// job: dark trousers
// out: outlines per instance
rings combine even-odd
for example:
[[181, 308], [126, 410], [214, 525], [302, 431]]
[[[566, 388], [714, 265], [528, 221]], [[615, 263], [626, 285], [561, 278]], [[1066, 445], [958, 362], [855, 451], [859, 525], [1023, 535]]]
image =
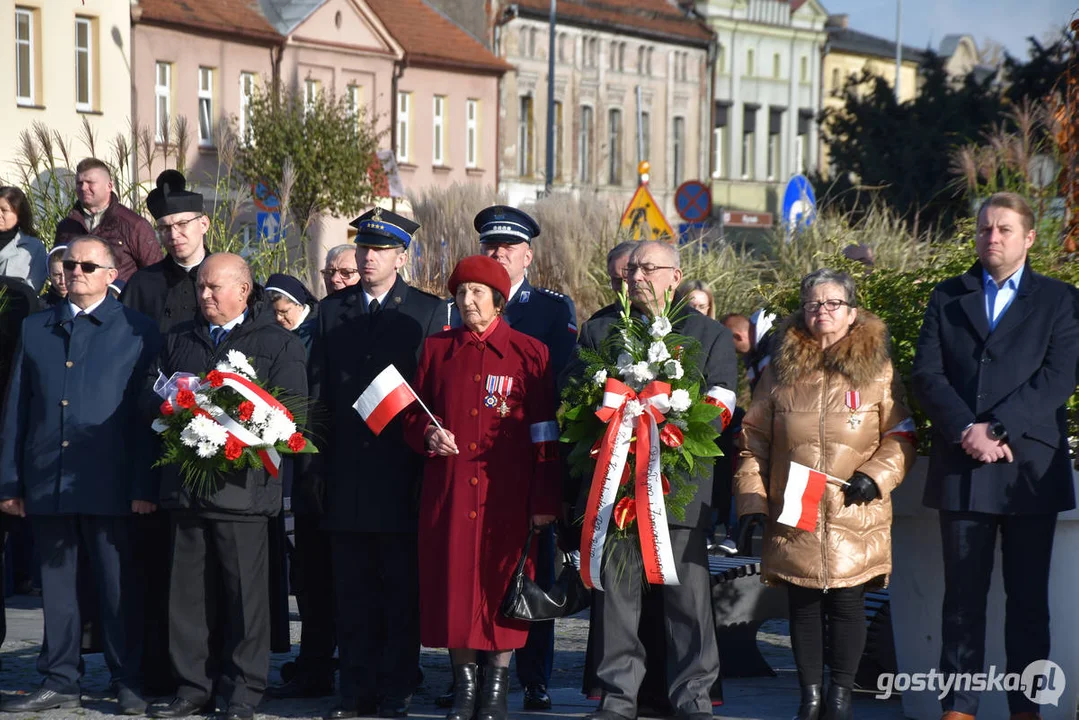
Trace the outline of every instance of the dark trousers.
[[174, 683], [169, 655], [169, 588], [171, 568], [172, 528], [169, 513], [160, 511], [155, 513], [133, 515], [130, 519], [133, 569], [140, 582], [135, 583], [136, 601], [129, 613], [129, 626], [132, 637], [141, 637], [143, 649], [140, 676], [143, 689], [153, 694], [167, 695], [173, 693]]
[[295, 551], [292, 569], [294, 577], [294, 589], [302, 622], [300, 648], [297, 664], [298, 672], [332, 677], [334, 671], [333, 656], [336, 645], [335, 610], [333, 575], [330, 535], [320, 528], [320, 516], [316, 514], [296, 514], [295, 518]]
[[632, 718], [637, 717], [638, 691], [645, 673], [646, 656], [638, 631], [644, 592], [662, 592], [667, 653], [667, 683], [670, 703], [678, 714], [712, 713], [710, 690], [718, 677], [719, 661], [712, 608], [705, 533], [703, 529], [671, 528], [670, 533], [679, 585], [645, 588], [639, 549], [628, 549], [628, 543], [621, 543], [610, 551], [605, 560], [601, 577], [604, 588], [603, 600], [595, 609], [601, 629], [596, 675], [603, 694], [601, 708]]
[[[524, 647], [516, 651], [516, 668], [519, 681], [522, 686], [548, 685], [552, 671], [554, 648], [554, 620], [530, 623], [528, 638]], [[541, 589], [549, 590], [554, 583], [556, 570], [555, 565], [556, 548], [554, 528], [553, 524], [541, 530], [537, 537], [538, 550], [534, 580]]]
[[200, 706], [212, 698], [216, 681], [218, 691], [230, 703], [257, 706], [266, 687], [270, 656], [268, 585], [268, 537], [266, 521], [243, 522], [206, 519], [183, 513], [174, 514], [173, 556], [169, 599], [170, 609], [170, 657], [177, 680], [179, 696]]
[[[1020, 673], [1034, 660], [1048, 659], [1050, 650], [1049, 615], [1049, 571], [1057, 514], [1011, 515], [940, 511], [940, 522], [944, 563], [945, 585], [942, 620], [942, 645], [940, 667], [942, 673], [984, 673], [987, 595], [990, 587], [997, 533], [1001, 536], [1002, 572], [1006, 601], [1005, 632], [1006, 671]], [[967, 690], [951, 691], [942, 701], [943, 709], [972, 714], [977, 713], [979, 693]], [[1018, 690], [1007, 693], [1010, 712], [1037, 711], [1037, 707]]]
[[828, 662], [831, 684], [845, 688], [852, 688], [866, 640], [865, 607], [865, 585], [846, 588], [833, 588], [826, 591], [787, 584], [791, 640], [801, 686], [822, 684], [823, 678], [824, 652], [824, 621], [827, 616], [829, 635], [829, 653]]
[[44, 688], [64, 693], [79, 693], [82, 624], [76, 594], [78, 557], [80, 545], [89, 557], [95, 577], [105, 656], [113, 684], [136, 689], [140, 649], [129, 635], [127, 621], [128, 586], [135, 583], [130, 574], [129, 518], [122, 516], [66, 515], [34, 515], [31, 519], [41, 574], [44, 623], [44, 639], [37, 666], [44, 679]]
[[366, 703], [382, 698], [398, 700], [410, 697], [415, 686], [419, 657], [418, 560], [417, 536], [413, 533], [360, 533], [336, 532], [331, 535], [337, 608], [341, 610], [337, 618], [341, 699], [345, 704]]

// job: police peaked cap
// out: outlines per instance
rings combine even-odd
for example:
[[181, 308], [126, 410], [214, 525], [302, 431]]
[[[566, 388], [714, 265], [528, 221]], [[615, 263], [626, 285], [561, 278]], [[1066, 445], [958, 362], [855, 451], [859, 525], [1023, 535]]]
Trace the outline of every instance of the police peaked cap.
[[156, 188], [149, 193], [146, 202], [147, 207], [155, 219], [174, 214], [187, 212], [204, 213], [203, 194], [187, 191], [186, 186], [186, 180], [183, 174], [173, 169], [168, 169], [160, 173], [156, 180]]
[[358, 232], [355, 240], [356, 245], [372, 247], [393, 247], [399, 245], [407, 249], [415, 232], [419, 229], [420, 225], [395, 213], [376, 207], [352, 221], [350, 225], [356, 228]]
[[474, 219], [474, 226], [479, 235], [480, 243], [506, 243], [511, 244], [525, 242], [530, 244], [532, 240], [540, 234], [540, 229], [536, 221], [525, 212], [509, 206], [497, 205], [482, 210]]

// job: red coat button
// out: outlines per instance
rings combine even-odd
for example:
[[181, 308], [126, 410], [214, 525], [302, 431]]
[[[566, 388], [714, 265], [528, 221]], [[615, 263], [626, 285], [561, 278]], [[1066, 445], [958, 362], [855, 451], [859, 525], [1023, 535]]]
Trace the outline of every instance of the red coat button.
[[478, 481], [479, 482], [477, 477], [473, 477], [470, 479], [470, 483], [473, 487], [474, 486], [478, 485]]
[[474, 511], [470, 511], [468, 515], [469, 519], [474, 519], [477, 517], [477, 513]]
[[486, 346], [485, 342], [481, 342], [483, 341], [477, 343], [477, 348], [481, 351], [485, 350]]
[[477, 416], [479, 412], [477, 408], [472, 408], [470, 411], [470, 415], [471, 417], [475, 417]]
[[478, 448], [477, 443], [473, 442], [469, 443], [468, 448], [470, 451], [474, 451]]
[[481, 374], [475, 374], [473, 377], [474, 382], [480, 382], [482, 377]]

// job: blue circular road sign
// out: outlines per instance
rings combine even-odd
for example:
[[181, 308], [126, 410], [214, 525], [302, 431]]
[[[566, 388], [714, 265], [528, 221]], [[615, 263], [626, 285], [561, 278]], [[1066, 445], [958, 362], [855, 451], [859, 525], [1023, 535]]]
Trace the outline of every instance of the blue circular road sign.
[[684, 183], [678, 187], [675, 197], [675, 207], [680, 216], [689, 223], [701, 222], [710, 217], [712, 210], [712, 200], [709, 187], [700, 181], [692, 180]]

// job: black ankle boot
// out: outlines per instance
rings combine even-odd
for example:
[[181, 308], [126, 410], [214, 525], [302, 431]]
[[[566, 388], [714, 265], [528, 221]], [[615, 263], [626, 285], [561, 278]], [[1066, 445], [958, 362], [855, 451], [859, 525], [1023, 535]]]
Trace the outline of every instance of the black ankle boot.
[[445, 720], [472, 720], [476, 710], [477, 700], [477, 665], [472, 663], [453, 666], [455, 681], [453, 691], [453, 704]]
[[830, 684], [820, 720], [853, 720], [852, 703], [852, 689]]
[[801, 687], [801, 700], [798, 711], [793, 720], [820, 720], [822, 700], [822, 684], [814, 684]]
[[508, 667], [496, 667], [488, 665], [485, 670], [482, 697], [477, 720], [508, 720]]

